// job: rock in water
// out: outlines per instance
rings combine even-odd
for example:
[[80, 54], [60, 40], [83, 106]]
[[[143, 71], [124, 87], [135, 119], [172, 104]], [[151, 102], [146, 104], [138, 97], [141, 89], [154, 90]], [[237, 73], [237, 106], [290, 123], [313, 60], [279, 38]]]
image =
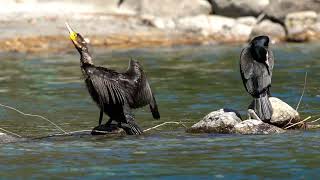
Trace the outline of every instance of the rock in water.
[[4, 133], [0, 133], [0, 145], [2, 143], [6, 143], [15, 142], [19, 140], [18, 138], [8, 135]]
[[300, 121], [300, 117], [298, 112], [289, 105], [281, 100], [275, 97], [270, 97], [269, 99], [271, 103], [273, 109], [273, 113], [270, 123], [281, 128], [283, 128], [291, 121], [292, 124]]
[[254, 119], [250, 119], [241, 122], [235, 125], [234, 128], [235, 133], [242, 134], [273, 134], [282, 133], [286, 131], [282, 129], [273, 125], [265, 123], [259, 120]]
[[125, 130], [121, 128], [119, 128], [117, 124], [112, 124], [108, 126], [107, 126], [103, 124], [103, 125], [98, 126], [93, 129], [91, 133], [91, 135], [113, 135], [117, 134], [122, 135], [126, 134]]
[[235, 111], [234, 110], [220, 109], [221, 110], [214, 111], [205, 116], [202, 120], [195, 124], [190, 128], [186, 131], [188, 132], [193, 133], [233, 133], [234, 131], [234, 127], [236, 124], [241, 122], [241, 118], [239, 114]]

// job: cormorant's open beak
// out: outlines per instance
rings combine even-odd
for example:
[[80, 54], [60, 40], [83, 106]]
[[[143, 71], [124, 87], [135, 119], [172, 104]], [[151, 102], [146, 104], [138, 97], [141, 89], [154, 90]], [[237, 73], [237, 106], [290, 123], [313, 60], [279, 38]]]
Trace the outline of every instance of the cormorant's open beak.
[[77, 44], [77, 40], [76, 42], [77, 37], [77, 33], [72, 30], [72, 29], [66, 21], [65, 24], [69, 32], [69, 36], [72, 41], [73, 41], [73, 43]]

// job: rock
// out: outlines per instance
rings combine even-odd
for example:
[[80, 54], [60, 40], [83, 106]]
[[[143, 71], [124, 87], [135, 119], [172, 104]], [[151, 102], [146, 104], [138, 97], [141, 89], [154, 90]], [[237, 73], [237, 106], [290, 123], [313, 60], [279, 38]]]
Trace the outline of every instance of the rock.
[[315, 36], [318, 30], [313, 28], [316, 26], [316, 25], [318, 17], [316, 12], [312, 11], [304, 11], [302, 12], [297, 12], [288, 14], [285, 19], [285, 25], [288, 33], [287, 38], [288, 36], [288, 40], [295, 41], [307, 41], [313, 38], [311, 36]]
[[19, 140], [20, 139], [6, 134], [4, 133], [0, 133], [0, 145], [2, 143], [6, 143], [15, 142]]
[[124, 1], [120, 7], [120, 9], [126, 9], [136, 12], [137, 15], [150, 15], [156, 17], [170, 17], [172, 18], [188, 16], [194, 16], [204, 14], [210, 14], [211, 12], [211, 7], [210, 3], [206, 0], [124, 0]]
[[[273, 109], [273, 113], [270, 123], [278, 127], [283, 128], [288, 125], [291, 119], [291, 122], [292, 124], [300, 121], [300, 117], [298, 112], [289, 105], [281, 100], [275, 97], [270, 97], [269, 99], [271, 103]], [[295, 128], [297, 128], [296, 126]]]
[[241, 24], [246, 24], [244, 25], [252, 26], [256, 25], [257, 21], [257, 19], [255, 17], [251, 16], [247, 16], [245, 17], [240, 17], [236, 19], [237, 22]]
[[231, 17], [250, 16], [258, 16], [269, 4], [269, 0], [261, 0], [257, 1], [247, 0], [210, 0], [210, 1], [212, 5], [213, 13], [219, 15], [227, 16]]
[[252, 27], [246, 24], [239, 22], [232, 18], [225, 17], [216, 15], [209, 15], [211, 16], [203, 15], [198, 16], [181, 18], [176, 21], [176, 28], [182, 30], [192, 32], [199, 32], [205, 36], [211, 36], [216, 38], [216, 40], [226, 42], [243, 42], [248, 40], [251, 33]]
[[270, 37], [271, 37], [272, 41], [278, 42], [281, 41], [285, 40], [286, 36], [286, 34], [285, 30], [283, 26], [277, 23], [275, 23], [269, 20], [263, 20], [258, 24], [254, 26], [250, 35], [250, 39], [252, 39], [254, 37], [261, 35], [266, 35]]
[[221, 110], [214, 111], [205, 116], [202, 120], [195, 124], [190, 128], [186, 131], [188, 132], [193, 133], [233, 133], [234, 131], [234, 126], [241, 121], [240, 115], [236, 112], [232, 110], [223, 109], [219, 109]]
[[280, 128], [270, 124], [265, 123], [259, 120], [253, 119], [248, 119], [250, 120], [246, 120], [239, 123], [234, 126], [234, 132], [240, 134], [273, 134], [286, 132], [284, 130]]
[[320, 1], [318, 0], [305, 0], [301, 1], [295, 0], [270, 0], [270, 4], [268, 6], [265, 10], [266, 15], [273, 20], [274, 20], [284, 25], [284, 21], [287, 14], [294, 12], [312, 10], [310, 11], [320, 12]]

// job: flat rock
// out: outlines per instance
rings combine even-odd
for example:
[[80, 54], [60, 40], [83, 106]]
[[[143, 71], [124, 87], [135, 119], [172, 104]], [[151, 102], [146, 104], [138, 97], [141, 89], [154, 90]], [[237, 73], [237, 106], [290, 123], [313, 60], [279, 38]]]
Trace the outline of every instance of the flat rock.
[[124, 1], [120, 7], [120, 9], [127, 9], [127, 11], [131, 11], [138, 15], [148, 15], [156, 17], [169, 17], [174, 18], [188, 16], [194, 16], [202, 14], [210, 14], [212, 10], [211, 11], [211, 6], [209, 2], [206, 0], [124, 0]]
[[305, 11], [301, 12], [298, 12], [290, 13], [286, 16], [285, 20], [285, 24], [288, 34], [288, 40], [295, 41], [307, 41], [312, 39], [316, 34], [320, 32], [319, 30], [317, 30], [316, 24], [318, 21], [318, 16], [316, 12], [312, 11]]
[[[289, 105], [281, 100], [275, 97], [270, 97], [269, 99], [271, 103], [273, 109], [273, 113], [270, 123], [281, 128], [283, 128], [289, 124], [289, 125], [300, 121], [300, 117], [298, 112]], [[295, 128], [297, 128], [296, 126]], [[292, 123], [289, 123], [290, 122]]]
[[233, 133], [234, 131], [234, 126], [241, 121], [240, 115], [236, 113], [236, 112], [232, 110], [220, 109], [221, 110], [214, 111], [205, 116], [202, 120], [195, 124], [190, 128], [186, 131], [188, 132], [193, 133]]
[[286, 33], [284, 28], [281, 24], [277, 23], [271, 21], [266, 19], [267, 20], [264, 20], [254, 26], [250, 35], [250, 39], [257, 36], [262, 35], [266, 35], [270, 37], [271, 37], [272, 41], [277, 41], [275, 42], [282, 41], [286, 38]]
[[246, 120], [239, 123], [234, 126], [234, 132], [240, 134], [274, 134], [286, 132], [284, 130], [280, 128], [270, 124], [265, 123], [259, 120], [253, 119], [248, 119], [250, 120]]
[[213, 13], [216, 14], [220, 15], [233, 17], [248, 16], [258, 16], [269, 4], [269, 0], [259, 0], [255, 1], [249, 0], [209, 0], [212, 4]]

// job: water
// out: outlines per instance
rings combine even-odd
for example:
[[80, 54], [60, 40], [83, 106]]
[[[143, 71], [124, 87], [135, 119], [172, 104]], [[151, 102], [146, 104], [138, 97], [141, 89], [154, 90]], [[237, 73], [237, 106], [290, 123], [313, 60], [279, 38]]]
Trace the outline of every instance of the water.
[[[67, 177], [81, 179], [216, 179], [262, 179], [266, 178], [297, 179], [312, 179], [319, 177], [320, 163], [320, 131], [294, 132], [278, 135], [243, 136], [239, 135], [186, 134], [181, 126], [174, 125], [162, 127], [141, 136], [112, 137], [90, 137], [86, 136], [51, 139], [46, 139], [9, 144], [2, 144], [0, 148], [0, 179], [25, 178], [63, 178]], [[144, 66], [156, 95], [161, 115], [161, 121], [154, 121], [147, 107], [134, 112], [138, 122], [144, 129], [168, 121], [181, 121], [190, 126], [211, 111], [224, 107], [232, 108], [238, 110], [244, 115], [251, 98], [244, 90], [238, 68], [238, 59], [242, 45], [224, 46], [181, 47], [122, 50], [95, 50], [95, 63], [119, 70], [125, 70], [130, 56], [137, 57]], [[11, 53], [0, 54], [1, 61], [0, 66], [0, 103], [13, 106], [25, 112], [44, 115], [68, 131], [90, 129], [98, 124], [99, 111], [88, 95], [81, 77], [78, 54], [74, 51], [65, 54], [30, 55]], [[302, 117], [310, 116], [319, 117], [320, 101], [320, 56], [318, 52], [320, 44], [290, 44], [276, 46], [274, 51], [276, 59], [273, 78], [272, 90], [273, 94], [295, 107], [300, 97], [303, 87], [305, 71], [309, 71], [306, 91], [299, 109]], [[38, 137], [59, 132], [52, 125], [38, 118], [25, 117], [13, 111], [0, 108], [0, 126], [26, 137]]]

